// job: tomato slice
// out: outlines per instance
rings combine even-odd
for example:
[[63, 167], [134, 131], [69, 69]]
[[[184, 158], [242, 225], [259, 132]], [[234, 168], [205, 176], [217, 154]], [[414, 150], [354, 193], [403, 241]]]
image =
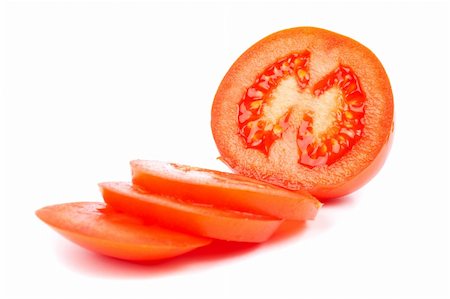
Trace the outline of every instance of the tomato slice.
[[221, 240], [247, 242], [262, 242], [268, 239], [274, 232], [283, 221], [272, 217], [216, 208], [212, 206], [197, 204], [185, 201], [178, 198], [147, 193], [142, 189], [129, 183], [117, 182], [99, 183], [105, 202], [120, 211], [147, 219], [168, 228], [188, 233]]
[[75, 202], [44, 207], [36, 211], [36, 215], [44, 222], [68, 239], [85, 248], [104, 255], [126, 260], [137, 261], [146, 261], [163, 259], [177, 256], [209, 244], [212, 240], [173, 231], [154, 225], [147, 225], [141, 219], [117, 212], [104, 203], [94, 202]]
[[303, 220], [314, 219], [321, 203], [308, 193], [300, 191], [296, 193], [259, 181], [235, 174], [176, 164], [157, 161], [136, 160], [131, 162], [133, 183], [152, 193], [171, 195], [195, 202], [247, 212], [272, 216], [282, 219]]
[[359, 43], [347, 37], [320, 28], [300, 27], [277, 32], [259, 41], [238, 58], [225, 76], [217, 91], [213, 104], [211, 125], [214, 138], [224, 162], [238, 173], [292, 190], [307, 190], [315, 196], [321, 198], [339, 197], [354, 191], [369, 181], [382, 166], [389, 150], [392, 139], [394, 106], [392, 93], [388, 77], [381, 63], [371, 51]]

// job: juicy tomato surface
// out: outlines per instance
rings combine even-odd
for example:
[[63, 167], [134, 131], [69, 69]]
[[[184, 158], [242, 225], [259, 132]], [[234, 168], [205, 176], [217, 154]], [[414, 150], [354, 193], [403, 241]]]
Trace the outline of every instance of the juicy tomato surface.
[[392, 140], [394, 105], [389, 79], [380, 61], [369, 49], [352, 39], [323, 29], [308, 27], [298, 27], [277, 32], [259, 41], [240, 56], [227, 73], [219, 86], [213, 103], [211, 124], [213, 135], [223, 161], [238, 173], [296, 191], [305, 189], [320, 198], [335, 198], [351, 193], [369, 181], [379, 170], [385, 161]]
[[137, 186], [122, 182], [110, 182], [99, 184], [104, 200], [116, 210], [154, 222], [171, 229], [191, 234], [217, 239], [229, 241], [252, 242], [262, 242], [268, 239], [276, 230], [282, 222], [282, 220], [267, 216], [248, 213], [225, 209], [220, 209], [213, 206], [189, 202], [180, 198], [170, 197], [166, 195], [151, 194]]
[[157, 161], [136, 160], [131, 162], [133, 183], [152, 193], [170, 195], [185, 199], [194, 202], [213, 205], [217, 207], [227, 208], [240, 211], [277, 217], [282, 219], [301, 220], [307, 220], [314, 219], [321, 205], [319, 201], [306, 192], [293, 192], [259, 181], [235, 174], [176, 164]]
[[137, 261], [147, 261], [163, 259], [177, 256], [209, 244], [212, 240], [205, 238], [193, 236], [170, 230], [154, 225], [147, 224], [141, 219], [118, 212], [109, 207], [105, 203], [95, 202], [77, 202], [48, 206], [36, 211], [36, 215], [44, 222], [68, 239], [85, 248], [104, 255], [126, 260]]

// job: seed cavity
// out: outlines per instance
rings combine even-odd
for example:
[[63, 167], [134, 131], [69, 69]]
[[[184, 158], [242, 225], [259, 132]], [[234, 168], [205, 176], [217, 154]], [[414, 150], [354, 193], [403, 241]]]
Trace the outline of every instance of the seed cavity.
[[[363, 135], [364, 127], [365, 102], [366, 98], [356, 75], [349, 66], [340, 65], [333, 71], [311, 86], [309, 68], [310, 52], [304, 51], [299, 53], [294, 53], [277, 61], [266, 68], [244, 94], [239, 105], [238, 121], [239, 125], [239, 133], [245, 141], [248, 148], [256, 149], [267, 155], [274, 142], [281, 138], [289, 126], [289, 119], [294, 106], [302, 105], [303, 117], [298, 125], [297, 136], [297, 144], [300, 164], [310, 168], [326, 165], [330, 165], [347, 153]], [[281, 86], [295, 92], [284, 93], [284, 97], [281, 102], [278, 90]], [[334, 111], [328, 107], [337, 107]], [[323, 108], [317, 110], [318, 105]]]

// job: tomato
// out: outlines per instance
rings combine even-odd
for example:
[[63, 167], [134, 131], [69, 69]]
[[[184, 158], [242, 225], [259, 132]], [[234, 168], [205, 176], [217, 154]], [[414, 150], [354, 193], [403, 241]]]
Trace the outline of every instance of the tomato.
[[163, 259], [177, 256], [209, 244], [212, 240], [205, 238], [193, 236], [173, 231], [153, 225], [145, 224], [141, 219], [117, 212], [103, 203], [91, 202], [75, 202], [44, 207], [36, 211], [36, 215], [44, 222], [68, 239], [85, 248], [101, 254], [125, 260], [144, 261]]
[[102, 183], [99, 185], [103, 195], [104, 200], [115, 209], [131, 215], [138, 216], [156, 223], [168, 228], [183, 232], [221, 240], [247, 242], [262, 242], [268, 239], [283, 221], [272, 217], [216, 208], [210, 205], [197, 204], [173, 197], [163, 195], [151, 194], [138, 187], [128, 183], [114, 182], [109, 183]]
[[137, 160], [131, 162], [133, 183], [140, 186], [151, 193], [164, 194], [179, 197], [194, 202], [213, 205], [219, 207], [258, 214], [273, 216], [277, 218], [300, 220], [314, 219], [321, 203], [308, 193], [300, 191], [296, 193], [259, 181], [235, 174], [176, 164], [153, 161]]
[[212, 108], [211, 124], [213, 135], [223, 161], [238, 173], [295, 191], [305, 189], [320, 198], [332, 198], [349, 194], [367, 183], [378, 171], [385, 161], [392, 140], [394, 105], [389, 79], [381, 63], [369, 49], [350, 38], [320, 28], [300, 27], [277, 32], [259, 41], [239, 57], [226, 74], [217, 91]]

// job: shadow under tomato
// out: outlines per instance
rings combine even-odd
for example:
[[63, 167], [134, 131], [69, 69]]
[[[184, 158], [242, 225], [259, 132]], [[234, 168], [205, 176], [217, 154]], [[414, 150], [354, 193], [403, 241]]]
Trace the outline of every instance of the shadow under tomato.
[[63, 239], [58, 245], [58, 254], [63, 262], [74, 271], [93, 276], [132, 278], [136, 278], [140, 277], [145, 278], [167, 275], [174, 272], [179, 272], [185, 270], [199, 269], [216, 265], [221, 261], [238, 257], [247, 254], [261, 246], [259, 244], [230, 242], [215, 240], [209, 245], [177, 257], [158, 261], [142, 262], [130, 262], [109, 257], [94, 253], [70, 243]]
[[244, 243], [215, 240], [209, 245], [177, 257], [159, 261], [143, 262], [129, 262], [105, 256], [91, 252], [75, 245], [65, 240], [61, 240], [57, 244], [57, 252], [60, 258], [68, 267], [77, 272], [92, 276], [102, 277], [139, 278], [147, 278], [168, 275], [175, 272], [204, 269], [216, 266], [227, 260], [239, 258], [256, 250], [261, 250], [264, 248], [268, 248], [273, 245], [287, 240], [302, 233], [306, 227], [305, 222], [285, 221], [270, 239], [264, 243]]
[[290, 239], [301, 236], [301, 235], [305, 230], [307, 226], [307, 222], [303, 221], [293, 221], [285, 220], [280, 226], [278, 229], [268, 241], [263, 244], [266, 245], [270, 245], [282, 242], [284, 242]]
[[350, 206], [355, 204], [356, 200], [356, 195], [354, 192], [353, 194], [347, 195], [341, 197], [329, 199], [320, 199], [320, 203], [321, 202], [324, 204], [323, 208], [334, 207]]
[[[87, 275], [99, 277], [129, 278], [133, 279], [138, 278], [145, 278], [158, 277], [184, 271], [196, 271], [217, 266], [226, 261], [241, 258], [246, 255], [257, 250], [264, 250], [280, 244], [288, 242], [301, 237], [306, 230], [309, 222], [289, 221], [284, 221], [280, 227], [269, 240], [263, 243], [244, 243], [215, 240], [209, 245], [177, 257], [159, 261], [147, 262], [129, 262], [105, 256], [91, 252], [71, 243], [66, 240], [60, 239], [57, 243], [57, 253], [62, 262], [75, 272], [79, 272]], [[309, 223], [315, 226], [315, 230], [319, 226], [323, 225], [325, 230], [330, 227], [328, 214], [327, 210], [336, 209], [355, 205], [357, 201], [355, 194], [333, 199], [321, 200], [324, 204], [323, 211], [318, 213], [316, 221]]]

